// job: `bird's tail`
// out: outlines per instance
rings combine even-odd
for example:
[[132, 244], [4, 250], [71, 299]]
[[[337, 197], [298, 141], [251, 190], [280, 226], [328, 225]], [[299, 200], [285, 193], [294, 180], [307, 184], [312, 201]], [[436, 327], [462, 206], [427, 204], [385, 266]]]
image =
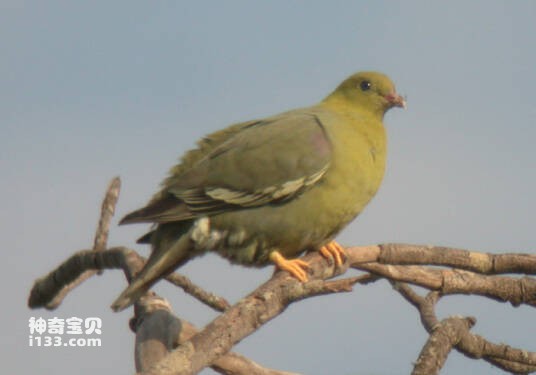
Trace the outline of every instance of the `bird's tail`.
[[173, 243], [170, 247], [166, 248], [155, 249], [149, 258], [148, 262], [136, 277], [132, 281], [129, 285], [114, 302], [111, 307], [115, 312], [120, 311], [128, 307], [137, 301], [159, 278], [163, 277], [180, 265], [188, 260], [189, 251], [191, 247], [190, 235], [183, 235]]

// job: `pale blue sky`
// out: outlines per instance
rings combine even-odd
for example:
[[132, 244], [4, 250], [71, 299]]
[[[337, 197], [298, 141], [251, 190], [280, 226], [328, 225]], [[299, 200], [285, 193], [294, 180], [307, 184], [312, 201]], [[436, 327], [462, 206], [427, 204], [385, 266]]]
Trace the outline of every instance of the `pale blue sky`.
[[[378, 70], [389, 74], [408, 99], [408, 111], [394, 110], [385, 117], [389, 136], [388, 170], [381, 190], [368, 209], [339, 238], [343, 244], [367, 244], [394, 241], [446, 245], [491, 252], [531, 252], [534, 248], [536, 104], [536, 3], [499, 1], [370, 1], [301, 1], [93, 2], [3, 0], [0, 5], [0, 155], [2, 208], [0, 215], [3, 243], [2, 293], [5, 299], [4, 332], [0, 340], [6, 373], [62, 374], [133, 373], [133, 338], [128, 329], [129, 312], [114, 315], [108, 307], [126, 284], [120, 272], [108, 272], [77, 289], [56, 312], [27, 310], [26, 299], [33, 280], [49, 271], [76, 250], [90, 247], [104, 189], [112, 176], [121, 175], [123, 187], [109, 244], [133, 246], [145, 255], [149, 249], [133, 244], [145, 226], [116, 227], [118, 218], [145, 203], [176, 159], [202, 135], [236, 121], [265, 116], [318, 101], [348, 75], [359, 70]], [[416, 312], [383, 282], [344, 295], [324, 297], [301, 302], [245, 340], [235, 349], [266, 366], [309, 374], [408, 374], [426, 337]], [[476, 297], [447, 298], [440, 304], [440, 315], [456, 314], [473, 315], [479, 320], [473, 330], [493, 340], [536, 351], [534, 311], [526, 307], [517, 308]], [[28, 317], [102, 317], [103, 348], [28, 348]], [[270, 276], [272, 268], [250, 270], [231, 265], [214, 255], [193, 261], [181, 270], [196, 282], [234, 302]], [[177, 313], [201, 326], [215, 315], [179, 290], [160, 283], [156, 290], [171, 301]], [[455, 353], [450, 356], [442, 374], [500, 374], [484, 362], [466, 359]]]

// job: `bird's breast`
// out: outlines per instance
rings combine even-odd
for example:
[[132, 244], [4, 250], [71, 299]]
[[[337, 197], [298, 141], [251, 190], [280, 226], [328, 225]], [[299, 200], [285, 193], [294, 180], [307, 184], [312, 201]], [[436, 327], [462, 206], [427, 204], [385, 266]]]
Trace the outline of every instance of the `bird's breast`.
[[343, 212], [347, 211], [354, 216], [362, 210], [378, 190], [384, 175], [386, 156], [386, 140], [385, 131], [381, 122], [367, 121], [360, 121], [350, 118], [345, 121], [341, 121], [331, 126], [328, 133], [333, 144], [333, 153], [332, 164], [326, 175], [326, 193], [330, 194], [332, 202]]
[[295, 257], [307, 248], [314, 248], [322, 245], [329, 241], [353, 219], [360, 213], [379, 188], [385, 170], [385, 134], [381, 123], [371, 130], [350, 122], [342, 122], [341, 127], [326, 126], [327, 134], [332, 144], [332, 158], [328, 170], [318, 182], [300, 195], [290, 200], [281, 203], [228, 212], [211, 217], [211, 227], [218, 233], [211, 235], [221, 238], [217, 247], [218, 253], [235, 263], [250, 265], [262, 265], [267, 263], [270, 251], [277, 249], [286, 257]]

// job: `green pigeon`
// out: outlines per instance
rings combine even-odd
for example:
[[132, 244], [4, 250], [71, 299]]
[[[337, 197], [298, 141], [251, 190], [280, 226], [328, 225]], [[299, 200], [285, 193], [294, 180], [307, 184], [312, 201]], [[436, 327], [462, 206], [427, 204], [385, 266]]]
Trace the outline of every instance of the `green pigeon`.
[[339, 265], [343, 263], [344, 249], [332, 239], [361, 212], [378, 190], [384, 174], [386, 158], [386, 136], [383, 121], [384, 114], [392, 107], [405, 107], [405, 100], [397, 93], [391, 80], [383, 74], [375, 72], [359, 72], [344, 80], [331, 94], [314, 106], [292, 110], [270, 117], [236, 124], [207, 136], [198, 142], [198, 147], [186, 153], [179, 164], [172, 168], [161, 189], [146, 206], [125, 216], [119, 224], [154, 223], [153, 230], [137, 241], [152, 244], [152, 252], [145, 266], [111, 306], [117, 312], [131, 305], [158, 280], [193, 258], [208, 251], [214, 251], [236, 264], [259, 267], [272, 263], [301, 281], [307, 281], [307, 262], [297, 258], [304, 250], [316, 250]]

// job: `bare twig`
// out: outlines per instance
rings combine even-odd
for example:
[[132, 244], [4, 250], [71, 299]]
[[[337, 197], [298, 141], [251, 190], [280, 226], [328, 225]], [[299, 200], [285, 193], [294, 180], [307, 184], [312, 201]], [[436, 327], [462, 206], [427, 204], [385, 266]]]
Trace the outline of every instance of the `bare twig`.
[[252, 293], [227, 310], [204, 328], [201, 332], [185, 343], [144, 374], [195, 374], [221, 356], [229, 351], [231, 347], [270, 320], [284, 311], [289, 304], [298, 300], [318, 295], [337, 292], [346, 292], [350, 286], [357, 282], [369, 283], [376, 278], [368, 275], [358, 278], [344, 279], [339, 282], [325, 282], [321, 280], [332, 277], [345, 271], [344, 267], [340, 269], [325, 266], [327, 260], [315, 253], [304, 256], [304, 260], [310, 265], [309, 277], [311, 281], [302, 283], [291, 277], [285, 272], [277, 272], [274, 277], [258, 288]]
[[494, 275], [508, 273], [514, 273], [532, 275], [536, 274], [536, 255], [515, 253], [494, 254], [437, 246], [406, 244], [383, 244], [377, 245], [347, 247], [346, 251], [349, 257], [349, 263], [353, 266], [357, 266], [363, 263], [375, 262], [383, 264], [398, 265], [430, 265], [459, 268], [481, 274]]
[[470, 318], [451, 317], [442, 321], [434, 327], [415, 364], [411, 375], [433, 375], [438, 374], [440, 370], [443, 366], [446, 360], [448, 355], [454, 346], [458, 343], [462, 336], [471, 328], [474, 323], [474, 319]]
[[101, 213], [96, 232], [94, 240], [93, 250], [98, 251], [104, 251], [106, 248], [111, 220], [115, 212], [115, 207], [119, 196], [121, 185], [121, 181], [119, 177], [115, 177], [110, 182], [104, 199], [101, 206]]
[[[473, 318], [469, 318], [466, 323], [467, 329], [464, 328], [456, 323], [455, 333], [449, 336], [452, 340], [447, 342], [454, 341], [454, 347], [461, 353], [470, 358], [482, 358], [490, 363], [507, 371], [519, 374], [525, 374], [536, 371], [536, 353], [513, 348], [503, 344], [498, 345], [490, 342], [479, 335], [469, 332], [469, 328], [477, 321]], [[432, 336], [436, 328], [441, 326], [437, 319], [434, 309], [439, 298], [440, 294], [436, 292], [431, 292], [425, 297], [421, 297], [416, 293], [406, 284], [397, 282], [393, 284], [395, 289], [409, 302], [418, 309], [423, 324], [426, 329]], [[423, 365], [432, 363], [437, 359], [441, 357], [443, 361], [448, 353], [442, 353], [445, 357], [439, 356], [439, 352], [427, 351], [423, 350], [416, 365]], [[466, 319], [456, 318], [463, 322]], [[420, 359], [423, 356], [429, 356], [425, 358]]]
[[514, 307], [523, 304], [536, 306], [536, 279], [529, 277], [517, 278], [502, 276], [479, 275], [469, 271], [453, 269], [449, 270], [417, 266], [400, 266], [384, 265], [377, 263], [366, 263], [355, 267], [387, 278], [396, 281], [406, 282], [441, 292], [442, 295], [461, 294], [472, 294], [484, 296], [502, 302], [510, 302]]
[[[99, 221], [95, 236], [93, 250], [96, 251], [103, 251], [106, 247], [111, 219], [115, 211], [115, 206], [119, 196], [121, 182], [119, 177], [115, 177], [111, 181], [106, 191], [105, 197], [101, 206], [101, 212]], [[77, 279], [73, 280], [70, 284], [64, 286], [47, 305], [46, 308], [52, 310], [58, 307], [68, 293], [96, 273], [95, 271], [91, 270], [79, 275]]]
[[[453, 294], [476, 294], [517, 306], [521, 304], [536, 306], [536, 279], [529, 277], [496, 276], [505, 273], [536, 275], [536, 256], [528, 254], [490, 254], [445, 247], [402, 244], [386, 244], [346, 248], [347, 258], [343, 265], [338, 267], [315, 252], [303, 257], [309, 264], [309, 282], [303, 284], [281, 271], [231, 308], [226, 300], [201, 288], [182, 275], [175, 273], [168, 276], [167, 280], [222, 314], [200, 331], [187, 322], [173, 315], [166, 301], [149, 292], [135, 304], [136, 346], [136, 368], [146, 374], [193, 374], [208, 366], [223, 374], [282, 375], [297, 375], [276, 370], [267, 369], [244, 357], [229, 351], [236, 343], [285, 310], [288, 305], [301, 299], [333, 293], [350, 292], [356, 283], [365, 284], [384, 278], [388, 279], [399, 293], [418, 310], [423, 325], [430, 335], [415, 365], [413, 374], [434, 374], [439, 372], [452, 348], [471, 358], [481, 358], [498, 367], [517, 374], [524, 374], [536, 371], [536, 354], [504, 345], [492, 343], [469, 331], [476, 320], [472, 318], [451, 317], [439, 321], [435, 313], [435, 305], [442, 296]], [[133, 250], [122, 247], [106, 249], [110, 222], [119, 192], [120, 182], [117, 177], [111, 182], [102, 205], [100, 218], [93, 249], [76, 253], [47, 275], [36, 281], [29, 297], [29, 307], [56, 308], [70, 291], [89, 277], [106, 269], [122, 269], [129, 281], [143, 266], [146, 260]], [[360, 276], [328, 281], [328, 279], [345, 273], [349, 267], [368, 272]], [[406, 282], [432, 290], [425, 297], [419, 296]]]
[[[143, 297], [138, 305], [137, 314], [135, 355], [136, 353], [136, 368], [138, 372], [143, 372], [159, 361], [170, 351], [196, 334], [198, 330], [190, 323], [175, 316], [171, 311], [171, 306], [164, 300], [154, 296]], [[217, 359], [210, 367], [221, 374], [234, 375], [299, 375], [299, 374], [276, 370], [263, 367], [251, 360], [237, 353], [230, 352]]]
[[494, 274], [515, 273], [536, 275], [536, 256], [528, 254], [517, 254], [513, 253], [501, 254], [484, 253], [440, 246], [430, 246], [406, 244], [380, 244], [381, 251], [377, 262], [387, 264], [397, 264], [434, 265], [459, 268], [478, 273], [491, 275]]
[[[48, 309], [57, 307], [57, 305], [51, 307], [51, 301], [58, 301], [57, 295], [62, 292], [61, 302], [68, 292], [73, 289], [65, 287], [70, 285], [82, 275], [92, 272], [92, 276], [97, 270], [111, 269], [122, 269], [125, 273], [128, 280], [142, 268], [146, 260], [133, 250], [123, 247], [115, 247], [105, 251], [97, 252], [90, 250], [83, 250], [75, 253], [49, 274], [35, 281], [29, 297], [29, 307], [34, 308], [44, 307]], [[218, 311], [223, 311], [230, 305], [225, 299], [207, 291], [196, 285], [184, 276], [174, 273], [167, 276], [165, 279], [184, 289], [184, 291], [200, 301]]]
[[203, 303], [217, 311], [222, 312], [229, 308], [230, 304], [223, 298], [205, 290], [192, 282], [190, 279], [185, 276], [178, 273], [173, 273], [164, 278], [169, 282], [183, 289], [185, 293], [189, 294]]
[[[122, 246], [105, 251], [83, 250], [75, 253], [54, 270], [45, 276], [35, 281], [29, 296], [28, 304], [30, 308], [35, 308], [44, 307], [48, 309], [54, 309], [58, 305], [50, 301], [57, 301], [61, 302], [68, 292], [73, 289], [68, 286], [77, 281], [79, 277], [87, 272], [94, 274], [96, 270], [111, 269], [128, 269], [127, 263], [135, 252]], [[61, 294], [62, 298], [56, 297]]]

